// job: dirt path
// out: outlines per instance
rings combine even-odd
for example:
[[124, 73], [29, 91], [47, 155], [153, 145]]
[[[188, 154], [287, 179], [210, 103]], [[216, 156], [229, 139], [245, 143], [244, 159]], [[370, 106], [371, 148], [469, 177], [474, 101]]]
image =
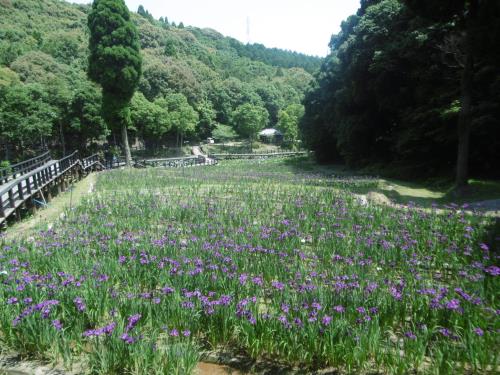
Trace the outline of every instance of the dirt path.
[[205, 154], [203, 152], [200, 147], [201, 146], [193, 146], [192, 149], [192, 154], [195, 156], [200, 156], [204, 157], [207, 163], [211, 163], [215, 161], [214, 160], [210, 158]]
[[200, 362], [196, 368], [194, 372], [195, 375], [230, 375], [228, 374], [235, 375], [243, 375], [243, 373], [238, 370], [228, 367], [229, 366], [214, 364], [210, 363]]
[[193, 146], [192, 149], [192, 154], [195, 156], [206, 156], [201, 150], [199, 146]]
[[84, 196], [92, 192], [96, 179], [96, 173], [92, 173], [77, 183], [65, 192], [58, 195], [50, 202], [46, 208], [38, 210], [36, 214], [13, 225], [6, 230], [5, 235], [6, 239], [13, 239], [22, 237], [25, 238], [40, 230], [50, 228], [64, 213], [65, 209], [78, 205]]

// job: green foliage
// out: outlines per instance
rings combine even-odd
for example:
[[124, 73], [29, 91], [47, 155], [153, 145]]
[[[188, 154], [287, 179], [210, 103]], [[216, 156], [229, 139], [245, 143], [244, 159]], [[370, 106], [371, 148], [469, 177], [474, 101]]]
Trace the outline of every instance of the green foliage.
[[19, 83], [19, 77], [16, 72], [13, 71], [7, 67], [1, 67], [0, 65], [0, 87], [5, 86], [9, 86], [14, 84]]
[[243, 44], [232, 38], [230, 42], [233, 48], [235, 48], [238, 54], [243, 57], [247, 57], [253, 60], [260, 61], [267, 64], [286, 68], [299, 67], [310, 73], [313, 73], [320, 68], [321, 59], [317, 57], [305, 55], [305, 54], [289, 51], [284, 51], [276, 48], [268, 49], [264, 45], [256, 43], [257, 44]]
[[53, 57], [61, 63], [70, 64], [75, 60], [86, 58], [86, 43], [79, 32], [75, 30], [67, 31], [62, 31], [58, 30], [47, 35], [42, 44], [42, 50]]
[[90, 79], [101, 85], [103, 91], [102, 106], [102, 115], [109, 127], [120, 126], [122, 133], [122, 141], [125, 151], [127, 165], [131, 166], [131, 159], [127, 133], [127, 129], [131, 124], [130, 102], [140, 80], [142, 65], [142, 59], [140, 53], [139, 38], [135, 24], [130, 20], [130, 14], [123, 0], [94, 0], [91, 12], [88, 17], [88, 24], [90, 31], [89, 47], [90, 51], [88, 73]]
[[227, 125], [217, 124], [217, 125], [212, 134], [215, 140], [223, 142], [236, 139], [237, 138], [237, 134], [232, 127]]
[[[461, 36], [464, 25], [445, 17], [445, 12], [439, 15], [442, 3], [433, 1], [415, 2], [395, 0], [364, 1], [359, 11], [342, 23], [341, 32], [332, 37], [330, 45], [332, 49], [305, 98], [305, 115], [300, 125], [302, 137], [320, 160], [343, 160], [352, 166], [382, 165], [402, 171], [400, 175], [406, 177], [443, 175], [451, 177], [457, 154], [457, 125], [460, 108], [460, 81], [462, 73], [463, 55]], [[473, 175], [498, 175], [498, 170], [492, 166], [498, 163], [500, 128], [492, 124], [500, 119], [500, 92], [496, 89], [500, 72], [500, 60], [498, 49], [492, 43], [500, 37], [500, 4], [486, 0], [481, 15], [482, 34], [475, 44], [477, 61], [474, 88], [470, 165]], [[418, 15], [427, 12], [418, 6], [434, 8], [437, 17], [425, 18]]]
[[194, 131], [199, 119], [199, 115], [195, 110], [188, 102], [187, 98], [183, 94], [177, 93], [178, 94], [173, 93], [168, 95], [164, 98], [157, 99], [154, 103], [168, 111], [168, 115], [173, 128], [177, 131], [177, 133], [183, 136]]
[[[45, 132], [36, 142], [49, 143], [55, 147], [77, 148], [83, 150], [93, 141], [104, 138], [112, 132], [116, 132], [122, 122], [132, 121], [126, 125], [139, 137], [143, 137], [147, 144], [171, 141], [178, 130], [171, 124], [167, 126], [163, 118], [155, 125], [148, 121], [138, 126], [138, 106], [119, 112], [120, 105], [125, 105], [132, 96], [135, 84], [148, 102], [141, 101], [146, 108], [155, 108], [155, 101], [176, 93], [184, 94], [190, 106], [200, 115], [193, 131], [187, 131], [186, 136], [201, 139], [210, 136], [216, 123], [230, 124], [232, 114], [238, 106], [248, 102], [268, 109], [271, 126], [276, 126], [279, 111], [302, 100], [312, 77], [306, 70], [313, 71], [319, 66], [321, 59], [279, 50], [245, 45], [214, 30], [187, 26], [183, 28], [171, 27], [167, 17], [157, 20], [144, 8], [126, 18], [126, 8], [122, 5], [115, 20], [127, 24], [113, 33], [117, 40], [127, 42], [134, 38], [133, 24], [137, 29], [143, 62], [143, 74], [137, 83], [138, 75], [136, 53], [139, 44], [132, 41], [132, 47], [94, 48], [89, 57], [88, 16], [94, 9], [88, 5], [77, 5], [55, 0], [17, 0], [0, 4], [0, 86], [36, 84], [44, 94], [42, 102], [52, 108], [54, 115], [50, 131]], [[111, 92], [113, 96], [103, 100], [95, 85], [88, 81], [90, 77], [102, 79], [104, 93]], [[22, 150], [23, 139], [8, 138], [8, 147], [18, 153]], [[111, 41], [102, 34], [112, 30], [105, 25], [97, 27], [96, 41], [101, 37], [103, 45]], [[99, 4], [98, 16], [92, 16], [95, 23], [110, 14]], [[108, 125], [100, 112], [101, 100], [108, 109], [104, 111]], [[126, 58], [135, 56], [131, 65], [124, 66]], [[99, 63], [87, 72], [90, 61]], [[106, 63], [113, 65], [113, 70], [106, 70]], [[102, 4], [117, 4], [113, 1], [106, 1]], [[162, 132], [161, 137], [151, 135]]]
[[172, 127], [170, 116], [167, 110], [160, 99], [154, 102], [151, 102], [146, 99], [142, 93], [137, 92], [132, 99], [131, 104], [131, 118], [133, 127], [147, 138], [161, 137], [167, 133]]
[[217, 125], [216, 118], [216, 113], [210, 101], [206, 100], [197, 105], [196, 109], [199, 115], [199, 120], [197, 125], [196, 132], [200, 139], [204, 139], [211, 136], [213, 132]]
[[70, 102], [69, 110], [64, 123], [69, 125], [67, 141], [68, 140], [72, 149], [81, 149], [81, 145], [87, 144], [90, 140], [97, 140], [103, 138], [109, 134], [109, 130], [106, 125], [101, 115], [101, 109], [102, 97], [100, 91], [93, 83], [81, 78], [73, 88], [73, 96]]
[[266, 127], [269, 121], [269, 115], [267, 111], [264, 107], [258, 105], [254, 105], [250, 103], [245, 103], [236, 108], [232, 115], [232, 123], [238, 134], [243, 137], [248, 138], [251, 142], [257, 139], [258, 132]]
[[10, 167], [11, 165], [9, 161], [7, 160], [3, 160], [1, 161], [0, 162], [0, 170], [7, 171], [5, 172], [10, 173], [11, 169]]
[[67, 66], [59, 63], [51, 56], [41, 51], [30, 51], [21, 56], [11, 63], [10, 68], [17, 73], [22, 81], [28, 83], [35, 83], [47, 84], [56, 79], [64, 77], [68, 71]]
[[293, 148], [296, 144], [298, 140], [299, 130], [299, 124], [302, 119], [304, 115], [304, 106], [299, 104], [292, 104], [279, 112], [278, 128], [283, 134], [285, 147]]
[[95, 0], [92, 6], [92, 11], [87, 19], [90, 32], [89, 46], [90, 50], [88, 75], [91, 79], [102, 86], [104, 95], [109, 95], [116, 99], [117, 103], [130, 101], [140, 80], [142, 62], [140, 54], [139, 37], [135, 26], [130, 17], [129, 12], [123, 0]]
[[26, 146], [30, 146], [39, 141], [41, 137], [50, 136], [53, 122], [56, 118], [56, 108], [49, 104], [48, 94], [40, 84], [32, 84], [7, 86], [0, 88], [0, 133], [2, 140]]
[[150, 12], [145, 9], [142, 5], [139, 5], [137, 13], [141, 16], [145, 18], [149, 21], [153, 23], [154, 23], [154, 18]]

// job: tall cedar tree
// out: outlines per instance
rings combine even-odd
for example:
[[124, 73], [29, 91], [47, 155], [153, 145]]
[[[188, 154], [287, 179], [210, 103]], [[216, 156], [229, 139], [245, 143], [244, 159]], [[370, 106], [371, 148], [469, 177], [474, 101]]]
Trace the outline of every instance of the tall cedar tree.
[[90, 34], [89, 46], [90, 50], [88, 75], [90, 79], [101, 85], [102, 89], [102, 115], [110, 128], [121, 128], [123, 145], [124, 146], [127, 166], [131, 166], [131, 155], [128, 141], [127, 128], [131, 122], [130, 111], [130, 103], [140, 79], [142, 63], [138, 33], [136, 27], [130, 18], [130, 13], [123, 0], [94, 0], [88, 19]]

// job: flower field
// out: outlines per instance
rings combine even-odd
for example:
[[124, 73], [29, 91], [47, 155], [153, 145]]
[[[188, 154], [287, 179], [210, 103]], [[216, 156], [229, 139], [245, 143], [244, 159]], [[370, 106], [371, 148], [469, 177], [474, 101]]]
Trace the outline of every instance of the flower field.
[[42, 232], [29, 241], [2, 244], [0, 255], [0, 338], [2, 347], [68, 364], [81, 360], [92, 374], [188, 374], [196, 367], [203, 349], [220, 348], [246, 353], [249, 357], [270, 359], [310, 369], [333, 367], [353, 373], [369, 369], [383, 373], [438, 373], [497, 372], [499, 367], [499, 261], [486, 237], [492, 219], [465, 213], [455, 206], [444, 212], [363, 204], [353, 193], [375, 184], [370, 178], [351, 178], [301, 172], [285, 161], [247, 162], [232, 161], [215, 167], [180, 170], [149, 169], [101, 172], [93, 194], [50, 231]]

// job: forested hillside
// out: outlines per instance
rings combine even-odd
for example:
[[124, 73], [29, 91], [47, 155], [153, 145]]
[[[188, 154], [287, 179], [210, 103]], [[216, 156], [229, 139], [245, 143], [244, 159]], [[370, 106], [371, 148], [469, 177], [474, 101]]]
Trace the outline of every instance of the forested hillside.
[[[166, 16], [156, 20], [142, 7], [132, 15], [140, 33], [141, 51], [143, 58], [143, 75], [137, 92], [132, 101], [132, 137], [138, 136], [151, 146], [172, 142], [184, 136], [199, 139], [209, 136], [218, 123], [233, 126], [232, 115], [240, 105], [251, 103], [255, 108], [267, 110], [270, 127], [277, 124], [280, 112], [300, 104], [314, 72], [321, 64], [321, 59], [287, 51], [266, 48], [260, 45], [245, 45], [231, 38], [225, 37], [213, 30], [170, 24]], [[100, 89], [87, 79], [88, 39], [87, 17], [91, 7], [87, 5], [76, 5], [57, 0], [0, 0], [0, 138], [4, 152], [0, 158], [19, 156], [27, 150], [49, 145], [63, 152], [74, 148], [84, 149], [94, 141], [103, 140], [110, 134], [100, 114], [101, 98]]]
[[305, 139], [321, 160], [342, 160], [353, 166], [379, 166], [400, 176], [453, 176], [457, 161], [458, 126], [461, 109], [465, 123], [470, 122], [470, 146], [469, 163], [471, 176], [500, 176], [500, 2], [495, 0], [475, 1], [442, 1], [362, 0], [360, 10], [342, 23], [342, 31], [330, 40], [331, 53], [324, 62], [313, 88], [308, 92], [305, 102], [306, 109], [302, 130]]

